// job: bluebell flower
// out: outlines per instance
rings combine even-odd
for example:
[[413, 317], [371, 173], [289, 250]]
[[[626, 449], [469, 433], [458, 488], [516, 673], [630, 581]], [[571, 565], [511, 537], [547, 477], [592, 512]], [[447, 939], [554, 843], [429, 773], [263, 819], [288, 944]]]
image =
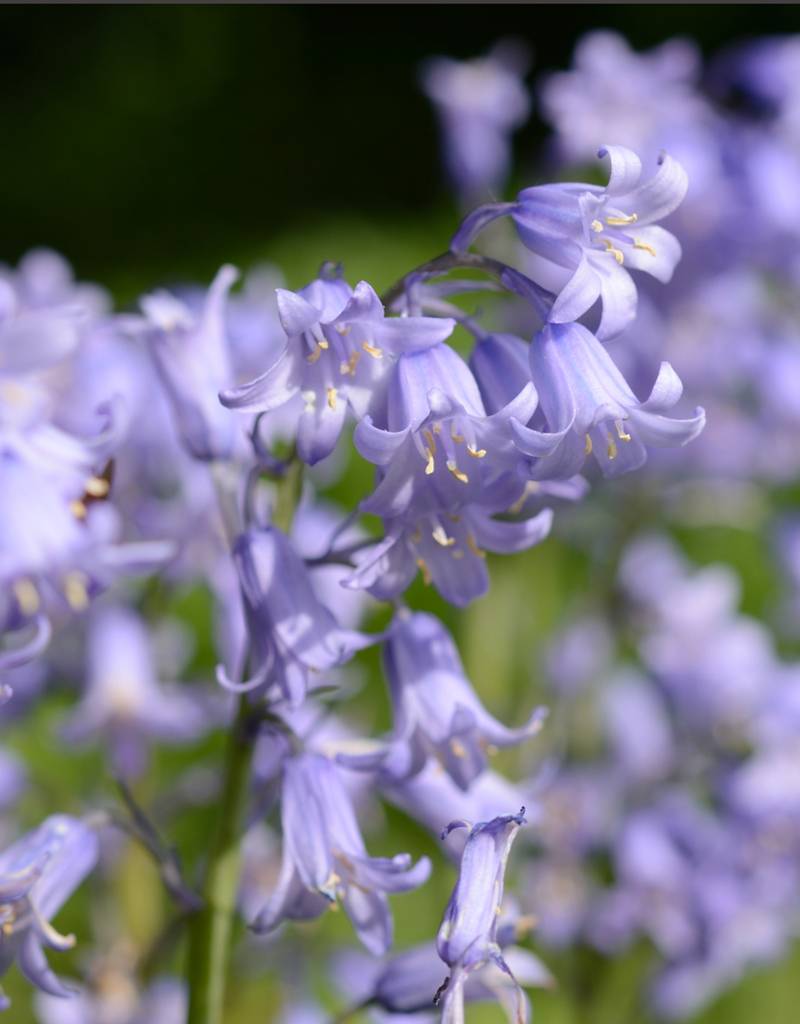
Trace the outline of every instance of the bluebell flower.
[[[499, 915], [501, 910], [507, 861], [514, 838], [525, 820], [523, 807], [519, 814], [501, 817], [472, 826], [462, 854], [458, 879], [437, 936], [436, 947], [440, 957], [450, 969], [450, 973], [438, 993], [442, 1006], [442, 1019], [445, 1024], [461, 1024], [464, 1019], [464, 988], [470, 974], [491, 962], [507, 975], [512, 983], [515, 1012], [512, 1019], [521, 1022], [527, 1020], [527, 1003], [504, 958], [498, 938]], [[445, 831], [468, 826], [466, 822], [454, 821]]]
[[[74, 936], [61, 936], [50, 923], [50, 919], [94, 867], [98, 857], [99, 848], [96, 833], [82, 822], [69, 816], [57, 815], [45, 820], [39, 827], [0, 853], [0, 977], [16, 962], [28, 980], [42, 990], [56, 996], [69, 996], [71, 992], [50, 969], [44, 953], [45, 947], [60, 950], [71, 949], [75, 943]], [[0, 1010], [10, 1004], [0, 989]]]
[[581, 183], [564, 183], [536, 186], [521, 191], [515, 203], [497, 204], [476, 210], [466, 218], [450, 244], [453, 250], [465, 249], [479, 231], [495, 218], [510, 215], [524, 245], [537, 256], [535, 280], [557, 294], [547, 319], [557, 324], [574, 322], [600, 300], [602, 309], [596, 334], [604, 340], [619, 334], [636, 316], [637, 291], [628, 269], [644, 271], [664, 283], [669, 281], [682, 253], [676, 237], [656, 224], [679, 206], [688, 188], [688, 179], [681, 165], [664, 152], [660, 157], [656, 175], [641, 183], [642, 164], [634, 152], [622, 146], [604, 146], [598, 154], [609, 159], [611, 170], [608, 184], [604, 187]]
[[461, 62], [444, 57], [430, 58], [422, 67], [421, 78], [423, 89], [434, 104], [441, 123], [443, 156], [448, 174], [465, 204], [483, 200], [503, 186], [510, 169], [512, 132], [526, 121], [530, 111], [531, 101], [523, 80], [529, 62], [523, 46], [508, 41], [497, 45], [484, 57]]
[[[593, 454], [605, 475], [614, 476], [638, 468], [646, 461], [648, 445], [666, 446], [686, 444], [700, 433], [705, 423], [705, 413], [701, 408], [689, 419], [671, 419], [663, 414], [681, 398], [682, 384], [669, 363], [663, 362], [648, 399], [642, 402], [637, 399], [605, 348], [592, 333], [579, 323], [546, 325], [532, 341], [529, 352], [532, 377], [541, 397], [543, 414], [555, 436], [562, 435], [563, 439], [553, 457], [543, 460], [544, 474], [570, 476], [579, 470], [588, 455]], [[515, 422], [512, 426], [519, 448], [534, 455], [540, 451], [540, 435]]]
[[340, 900], [362, 943], [373, 955], [382, 955], [391, 946], [392, 922], [386, 894], [407, 891], [421, 885], [430, 875], [430, 861], [423, 857], [413, 866], [409, 854], [400, 854], [390, 858], [373, 858], [368, 855], [339, 768], [329, 759], [317, 753], [303, 753], [285, 761], [281, 807], [283, 838], [283, 862], [276, 890], [251, 926], [258, 932], [270, 931], [286, 919], [305, 919], [317, 917]]
[[222, 666], [218, 670], [218, 679], [225, 688], [240, 692], [262, 689], [273, 700], [285, 699], [293, 708], [302, 703], [316, 675], [323, 684], [321, 674], [348, 661], [355, 652], [374, 642], [378, 638], [339, 626], [333, 614], [317, 597], [305, 565], [285, 535], [275, 527], [253, 528], [241, 535], [234, 544], [233, 557], [238, 572], [251, 644], [250, 663], [251, 677], [244, 682], [232, 681]]
[[384, 662], [394, 710], [394, 727], [389, 757], [382, 765], [383, 770], [399, 779], [420, 772], [430, 755], [436, 757], [456, 784], [465, 791], [486, 766], [488, 751], [517, 744], [538, 733], [546, 713], [544, 708], [537, 708], [525, 726], [517, 729], [507, 728], [490, 715], [482, 705], [465, 674], [456, 646], [442, 623], [431, 614], [400, 612], [396, 617], [384, 646]]
[[64, 1000], [41, 993], [37, 994], [35, 1005], [36, 1018], [42, 1024], [185, 1024], [188, 1011], [187, 987], [179, 979], [168, 977], [159, 978], [142, 991], [137, 988], [135, 980], [122, 966], [102, 962], [93, 966], [88, 987], [80, 990], [70, 1000]]
[[220, 399], [228, 408], [255, 413], [278, 409], [300, 393], [304, 403], [298, 426], [297, 449], [302, 460], [313, 465], [332, 453], [344, 425], [349, 407], [358, 420], [381, 399], [381, 384], [394, 357], [400, 352], [437, 343], [450, 335], [455, 325], [454, 320], [426, 317], [386, 317], [382, 304], [372, 287], [362, 280], [353, 290], [336, 274], [328, 272], [297, 293], [278, 288], [278, 310], [287, 339], [279, 358], [261, 377], [241, 387], [224, 391]]
[[[354, 1001], [387, 1011], [393, 1016], [434, 1011], [433, 997], [441, 982], [442, 969], [435, 942], [429, 941], [397, 953], [380, 963], [354, 950], [336, 958], [333, 968], [339, 985]], [[504, 912], [497, 930], [497, 941], [507, 962], [520, 982], [529, 987], [551, 987], [554, 983], [553, 977], [538, 957], [515, 944], [526, 935], [534, 919]], [[466, 1002], [498, 1001], [506, 1007], [514, 984], [507, 974], [499, 970], [492, 961], [471, 974], [465, 985], [464, 996]], [[509, 1018], [514, 1021], [513, 1013], [509, 1013]]]
[[232, 266], [225, 265], [218, 272], [208, 291], [202, 310], [195, 313], [183, 302], [168, 292], [160, 291], [143, 297], [140, 304], [145, 318], [139, 325], [154, 361], [170, 403], [183, 444], [192, 456], [201, 460], [224, 459], [234, 454], [240, 437], [239, 424], [219, 404], [218, 393], [233, 382], [224, 318], [227, 295], [239, 274]]
[[[403, 591], [420, 569], [426, 582], [433, 582], [448, 601], [462, 606], [486, 591], [488, 583], [484, 551], [520, 551], [545, 538], [552, 519], [548, 509], [525, 521], [503, 521], [492, 518], [497, 513], [511, 511], [525, 494], [530, 471], [512, 428], [528, 423], [537, 407], [538, 397], [530, 381], [496, 413], [487, 416], [477, 383], [465, 361], [445, 343], [401, 356], [391, 373], [382, 425], [366, 415], [357, 425], [353, 441], [361, 454], [380, 468], [375, 492], [361, 504], [361, 510], [383, 517], [386, 539], [361, 560], [348, 585], [365, 587], [378, 597], [391, 597]], [[564, 436], [527, 429], [527, 457], [535, 450], [542, 457], [557, 448]]]
[[121, 607], [106, 606], [92, 614], [89, 629], [87, 663], [87, 683], [84, 695], [63, 728], [63, 735], [69, 742], [82, 743], [97, 737], [105, 742], [114, 772], [124, 778], [140, 775], [147, 765], [148, 746], [152, 740], [175, 744], [189, 742], [201, 736], [213, 723], [209, 708], [205, 708], [196, 693], [163, 687], [157, 680], [153, 653], [145, 624], [134, 612]]

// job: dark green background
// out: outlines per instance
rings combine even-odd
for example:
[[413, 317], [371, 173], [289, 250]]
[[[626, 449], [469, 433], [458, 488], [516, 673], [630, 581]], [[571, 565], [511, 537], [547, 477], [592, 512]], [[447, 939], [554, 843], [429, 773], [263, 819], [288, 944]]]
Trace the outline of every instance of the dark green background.
[[[635, 46], [647, 47], [675, 34], [692, 35], [708, 51], [746, 34], [800, 29], [798, 7], [713, 6], [485, 5], [462, 6], [98, 7], [4, 7], [0, 13], [0, 235], [0, 259], [15, 259], [33, 243], [47, 243], [69, 254], [81, 275], [116, 281], [123, 271], [146, 279], [192, 272], [207, 277], [223, 259], [259, 249], [266, 240], [333, 215], [402, 220], [423, 215], [444, 201], [433, 117], [415, 82], [419, 61], [428, 54], [477, 55], [505, 34], [526, 39], [535, 51], [534, 74], [567, 64], [576, 39], [588, 28], [607, 25], [624, 31]], [[543, 133], [536, 120], [518, 136], [519, 154], [533, 160]]]

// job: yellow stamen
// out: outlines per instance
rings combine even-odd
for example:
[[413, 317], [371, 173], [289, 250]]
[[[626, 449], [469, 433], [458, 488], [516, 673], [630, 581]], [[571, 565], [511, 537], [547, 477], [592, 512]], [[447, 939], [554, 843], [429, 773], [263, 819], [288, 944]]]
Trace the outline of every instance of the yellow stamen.
[[353, 352], [345, 363], [344, 360], [340, 365], [340, 374], [352, 375], [351, 376], [355, 374], [356, 367], [359, 361], [361, 354], [360, 352]]
[[454, 429], [451, 432], [451, 437], [453, 441], [457, 443], [461, 443], [465, 440], [464, 436], [460, 434]]
[[427, 443], [427, 448], [431, 453], [435, 453], [436, 449], [436, 444], [435, 439], [433, 435], [430, 430], [426, 428], [427, 429], [423, 429], [422, 433]]
[[467, 545], [473, 554], [480, 558], [485, 558], [486, 554], [478, 545], [472, 532], [467, 533]]
[[593, 219], [591, 223], [591, 228], [594, 232], [599, 233], [603, 230], [603, 225], [601, 221], [597, 219]]
[[306, 361], [310, 364], [315, 364], [319, 359], [323, 350], [321, 345], [318, 343], [314, 350], [310, 355], [306, 356]]
[[69, 509], [75, 518], [81, 520], [85, 519], [87, 515], [87, 510], [85, 505], [82, 500], [73, 500], [69, 505]]
[[454, 461], [448, 460], [446, 464], [449, 472], [460, 482], [466, 484], [469, 482], [469, 478], [457, 465]]
[[622, 266], [624, 262], [624, 256], [621, 250], [615, 247], [610, 239], [604, 238], [601, 240], [605, 246], [607, 252], [613, 256], [618, 265]]
[[91, 477], [86, 485], [86, 494], [94, 498], [103, 498], [107, 496], [110, 489], [110, 485], [109, 481], [101, 477]]
[[68, 603], [73, 610], [77, 612], [83, 611], [89, 606], [89, 598], [87, 588], [88, 579], [81, 571], [74, 571], [67, 574], [64, 580], [64, 593]]
[[626, 226], [638, 222], [638, 215], [633, 213], [629, 215], [610, 216], [606, 217], [606, 223], [610, 226]]
[[441, 423], [437, 421], [433, 425], [433, 433], [437, 436], [441, 434]]
[[607, 452], [609, 460], [613, 461], [617, 456], [618, 451], [616, 443], [614, 439], [608, 434], [608, 441]]
[[365, 340], [362, 344], [362, 349], [375, 359], [383, 359], [383, 351], [379, 347], [375, 346]]
[[621, 441], [625, 442], [629, 442], [631, 439], [631, 435], [625, 431], [623, 424], [621, 420], [616, 420], [615, 425], [618, 436]]
[[22, 578], [15, 581], [12, 588], [15, 597], [22, 613], [29, 616], [33, 615], [39, 610], [40, 604], [40, 600], [38, 592], [34, 584], [30, 580]]
[[477, 449], [471, 445], [467, 447], [467, 451], [470, 456], [474, 458], [481, 459], [485, 457], [487, 453], [486, 449]]
[[424, 559], [418, 558], [416, 561], [417, 566], [422, 573], [424, 585], [429, 586], [433, 580], [429, 569]]
[[338, 324], [335, 328], [338, 334], [343, 337], [349, 334], [351, 329], [350, 325]]
[[647, 243], [642, 242], [636, 238], [633, 245], [634, 249], [642, 250], [643, 251], [648, 252], [651, 256], [656, 257], [657, 253], [654, 247]]
[[467, 756], [467, 752], [462, 742], [455, 738], [450, 740], [450, 747], [454, 755], [458, 758], [464, 758]]
[[432, 475], [435, 470], [435, 465], [434, 454], [429, 447], [425, 449], [427, 460], [425, 470], [425, 475]]
[[586, 432], [585, 439], [585, 444], [584, 451], [587, 456], [591, 454], [593, 449], [593, 444], [591, 436]]
[[317, 342], [318, 349], [326, 350], [329, 348], [329, 344], [327, 340], [323, 339]]
[[328, 405], [331, 410], [335, 410], [337, 406], [337, 389], [333, 387], [326, 388], [327, 400]]

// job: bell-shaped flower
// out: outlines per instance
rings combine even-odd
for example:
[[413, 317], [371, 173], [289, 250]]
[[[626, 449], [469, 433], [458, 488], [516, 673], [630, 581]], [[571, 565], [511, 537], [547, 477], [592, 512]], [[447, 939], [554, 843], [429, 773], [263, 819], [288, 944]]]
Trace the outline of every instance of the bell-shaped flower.
[[373, 955], [383, 955], [392, 943], [392, 921], [386, 894], [415, 889], [428, 879], [431, 863], [423, 857], [414, 866], [408, 853], [388, 858], [373, 858], [368, 855], [339, 767], [324, 755], [306, 752], [288, 759], [285, 763], [281, 805], [283, 838], [283, 862], [275, 891], [252, 925], [257, 932], [269, 932], [286, 919], [302, 920], [317, 917], [340, 900], [361, 941]]
[[225, 459], [234, 453], [240, 437], [239, 425], [219, 403], [218, 393], [233, 382], [224, 317], [228, 292], [239, 275], [235, 268], [226, 264], [218, 272], [208, 291], [201, 310], [196, 314], [183, 302], [168, 292], [156, 292], [141, 298], [144, 320], [136, 325], [142, 331], [170, 402], [183, 445], [192, 456], [202, 460]]
[[[99, 847], [96, 833], [80, 820], [57, 814], [47, 819], [35, 830], [17, 841], [0, 854], [0, 977], [16, 962], [26, 978], [38, 988], [55, 996], [67, 997], [72, 993], [50, 969], [45, 956], [45, 947], [63, 951], [74, 947], [75, 937], [60, 935], [49, 922], [51, 918], [94, 867], [98, 859]], [[9, 1002], [0, 989], [0, 1009], [7, 1009]]]
[[68, 741], [80, 743], [99, 737], [106, 743], [114, 772], [123, 777], [133, 777], [145, 770], [150, 741], [159, 741], [169, 744], [187, 743], [201, 736], [212, 724], [210, 708], [204, 708], [196, 694], [163, 687], [158, 681], [151, 644], [145, 624], [134, 612], [124, 608], [110, 606], [98, 610], [93, 614], [89, 630], [87, 665], [87, 685], [83, 698], [66, 723], [63, 734]]
[[619, 334], [635, 317], [638, 292], [628, 270], [644, 271], [664, 283], [669, 282], [682, 250], [675, 236], [656, 224], [680, 206], [688, 187], [687, 175], [679, 163], [663, 152], [655, 175], [641, 183], [642, 163], [634, 152], [622, 146], [604, 146], [597, 155], [610, 159], [610, 180], [605, 187], [582, 183], [561, 183], [536, 186], [523, 190], [514, 203], [498, 203], [478, 208], [466, 218], [451, 242], [452, 250], [465, 249], [486, 225], [498, 217], [511, 215], [523, 244], [536, 256], [536, 264], [528, 271], [537, 283], [557, 294], [548, 318], [555, 323], [567, 323], [577, 320], [599, 300], [602, 307], [597, 334], [604, 340]]
[[[498, 933], [499, 917], [501, 910], [507, 861], [514, 838], [525, 820], [523, 807], [519, 814], [499, 817], [472, 827], [462, 854], [458, 879], [445, 913], [436, 939], [437, 953], [451, 971], [436, 995], [442, 1005], [442, 1021], [446, 1024], [461, 1024], [464, 1019], [464, 988], [471, 974], [491, 962], [507, 976], [513, 986], [511, 994], [515, 1004], [514, 1020], [523, 1021], [527, 1020], [527, 1002], [502, 954]], [[445, 832], [458, 828], [469, 827], [466, 822], [456, 821], [450, 824]]]
[[304, 462], [314, 465], [332, 452], [344, 426], [348, 407], [358, 420], [382, 398], [382, 383], [394, 357], [405, 350], [437, 344], [453, 332], [454, 320], [430, 317], [388, 317], [373, 287], [363, 280], [353, 290], [333, 271], [324, 271], [323, 275], [299, 292], [277, 289], [279, 315], [288, 341], [275, 363], [255, 381], [221, 393], [221, 402], [230, 409], [254, 412], [275, 410], [300, 393], [304, 402], [297, 433], [297, 452]]
[[[637, 468], [646, 461], [648, 445], [669, 446], [686, 444], [700, 433], [705, 423], [705, 412], [700, 408], [689, 419], [672, 419], [663, 414], [681, 398], [682, 384], [670, 364], [663, 362], [647, 401], [640, 402], [602, 344], [582, 324], [546, 324], [533, 341], [529, 353], [532, 376], [541, 396], [541, 407], [550, 429], [557, 433], [567, 428], [560, 446], [550, 459], [543, 460], [544, 472], [554, 475], [571, 475], [579, 470], [587, 455], [594, 454], [604, 474], [615, 476]], [[522, 450], [535, 454], [539, 449], [539, 435], [517, 424], [513, 424], [516, 440]]]
[[441, 123], [443, 156], [449, 177], [465, 203], [483, 200], [487, 195], [502, 189], [509, 170], [511, 158], [511, 132], [525, 122], [530, 110], [531, 102], [523, 79], [528, 66], [528, 58], [523, 47], [508, 42], [498, 44], [484, 57], [461, 62], [443, 56], [430, 59], [423, 65], [421, 79], [423, 89], [434, 104]]
[[332, 612], [317, 598], [306, 566], [285, 535], [275, 527], [249, 529], [234, 543], [233, 558], [238, 572], [250, 642], [251, 678], [240, 683], [231, 680], [221, 666], [217, 672], [218, 682], [227, 689], [240, 692], [262, 689], [270, 699], [284, 699], [293, 707], [299, 707], [311, 686], [312, 678], [348, 661], [355, 652], [373, 643], [378, 638], [352, 630], [340, 628]]
[[394, 712], [394, 730], [388, 758], [381, 764], [382, 770], [398, 779], [421, 772], [430, 754], [436, 758], [459, 787], [466, 790], [486, 766], [488, 751], [520, 743], [539, 732], [546, 710], [538, 707], [525, 726], [514, 730], [504, 726], [486, 711], [467, 678], [453, 639], [440, 621], [430, 614], [400, 611], [389, 633], [384, 648], [384, 661]]

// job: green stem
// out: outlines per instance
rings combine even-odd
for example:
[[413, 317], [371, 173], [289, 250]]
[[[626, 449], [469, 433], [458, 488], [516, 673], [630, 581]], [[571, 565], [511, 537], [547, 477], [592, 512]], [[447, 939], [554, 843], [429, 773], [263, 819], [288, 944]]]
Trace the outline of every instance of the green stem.
[[[187, 977], [189, 992], [189, 1011], [187, 1024], [222, 1024], [241, 865], [240, 839], [247, 804], [253, 752], [263, 711], [253, 705], [246, 694], [240, 698], [236, 716], [227, 739], [216, 825], [211, 841], [205, 878], [202, 890], [203, 906], [192, 918], [190, 925]], [[273, 514], [273, 524], [288, 533], [302, 489], [302, 464], [294, 459], [278, 485]]]
[[188, 975], [190, 998], [188, 1024], [221, 1024], [240, 871], [240, 832], [247, 800], [251, 763], [257, 728], [252, 709], [243, 695], [240, 699], [237, 715], [228, 737], [216, 829], [211, 843], [207, 872], [203, 889], [204, 906], [195, 916], [190, 929]]

